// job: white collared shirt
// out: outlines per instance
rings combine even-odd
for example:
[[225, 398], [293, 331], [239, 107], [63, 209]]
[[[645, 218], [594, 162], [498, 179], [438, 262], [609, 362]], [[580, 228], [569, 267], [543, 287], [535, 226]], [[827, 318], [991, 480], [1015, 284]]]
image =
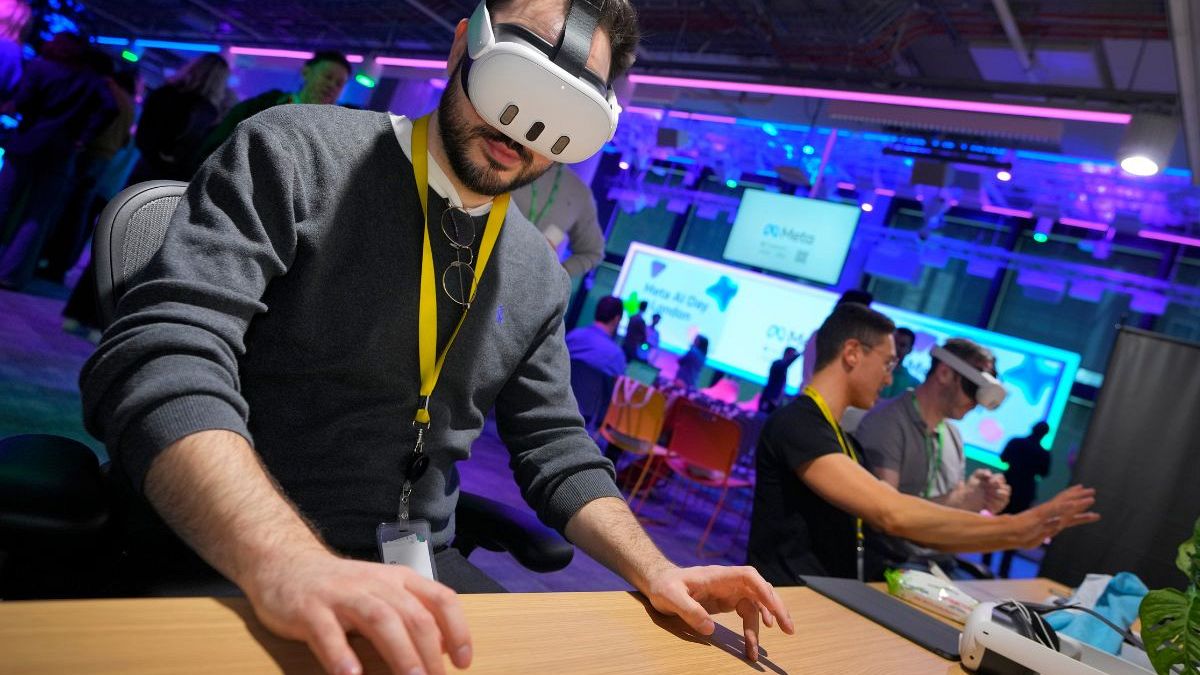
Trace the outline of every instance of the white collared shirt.
[[[452, 206], [463, 208], [463, 201], [454, 186], [430, 152], [427, 151], [428, 159], [428, 177], [429, 185], [435, 192], [448, 200]], [[408, 117], [391, 114], [390, 118], [396, 137], [407, 158], [412, 161], [412, 135], [413, 123]], [[493, 202], [489, 201], [483, 205], [465, 210], [472, 216], [478, 216], [489, 213]]]

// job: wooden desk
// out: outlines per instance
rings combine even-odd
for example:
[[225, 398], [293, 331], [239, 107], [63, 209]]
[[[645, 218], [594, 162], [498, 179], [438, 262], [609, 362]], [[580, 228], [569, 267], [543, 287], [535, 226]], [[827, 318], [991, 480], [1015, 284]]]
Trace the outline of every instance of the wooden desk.
[[[762, 633], [764, 654], [757, 666], [743, 660], [740, 621], [734, 613], [718, 617], [721, 625], [711, 641], [694, 636], [682, 622], [657, 615], [638, 596], [624, 592], [479, 595], [462, 597], [474, 640], [475, 661], [469, 673], [731, 673], [949, 673], [963, 673], [957, 664], [948, 662], [805, 588], [779, 589], [797, 626], [797, 635], [787, 636], [773, 628]], [[305, 645], [276, 638], [258, 624], [248, 603], [241, 599], [192, 598], [0, 603], [0, 674], [85, 673], [137, 674], [142, 673], [319, 673], [321, 669]], [[984, 598], [1015, 597], [1038, 601], [1062, 587], [1043, 580], [1012, 582], [970, 582], [963, 586]], [[353, 643], [370, 672], [386, 672], [386, 667], [366, 642], [356, 638]]]

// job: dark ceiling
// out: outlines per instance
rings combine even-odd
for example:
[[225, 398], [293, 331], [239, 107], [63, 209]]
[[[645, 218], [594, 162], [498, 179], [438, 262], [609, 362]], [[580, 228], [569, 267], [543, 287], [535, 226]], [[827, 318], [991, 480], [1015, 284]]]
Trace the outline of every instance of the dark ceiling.
[[[1173, 101], [1173, 88], [1158, 82], [1165, 67], [1173, 74], [1167, 38], [1168, 26], [1164, 3], [1158, 0], [704, 0], [635, 0], [644, 35], [637, 68], [643, 72], [717, 73], [759, 80], [832, 84], [977, 94], [1053, 95], [1121, 106]], [[168, 38], [289, 47], [326, 47], [361, 53], [381, 52], [416, 56], [445, 56], [455, 22], [474, 9], [471, 0], [92, 0], [86, 29], [104, 35]], [[998, 4], [1009, 6], [1029, 59], [1019, 59], [997, 13]]]

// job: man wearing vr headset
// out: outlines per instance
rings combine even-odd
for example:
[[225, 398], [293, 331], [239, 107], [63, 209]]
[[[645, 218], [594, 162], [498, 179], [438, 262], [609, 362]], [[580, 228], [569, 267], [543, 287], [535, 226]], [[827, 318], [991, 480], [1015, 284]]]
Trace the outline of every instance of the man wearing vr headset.
[[838, 305], [817, 332], [814, 377], [800, 397], [773, 413], [764, 427], [756, 455], [757, 478], [747, 559], [773, 584], [792, 585], [804, 574], [871, 579], [877, 574], [867, 568], [864, 540], [865, 526], [949, 552], [998, 550], [1011, 547], [1010, 541], [1032, 546], [1068, 527], [1096, 521], [1100, 516], [1087, 511], [1094, 501], [1094, 490], [1075, 486], [1023, 514], [991, 517], [945, 506], [899, 492], [864, 469], [862, 446], [842, 430], [838, 421], [849, 405], [870, 410], [898, 362], [893, 335], [895, 324], [884, 315], [856, 302]]
[[[1007, 504], [1010, 491], [1002, 475], [981, 468], [964, 481], [966, 463], [961, 432], [950, 420], [960, 420], [980, 404], [980, 380], [996, 378], [995, 359], [991, 352], [974, 342], [963, 338], [951, 338], [933, 352], [931, 368], [924, 382], [915, 388], [877, 406], [866, 415], [855, 432], [856, 439], [863, 445], [868, 465], [880, 479], [904, 493], [923, 497], [947, 506], [974, 511], [986, 510], [998, 514]], [[1001, 385], [984, 391], [1002, 400], [1005, 395]]]
[[[589, 439], [571, 394], [563, 321], [569, 286], [567, 275], [535, 227], [509, 206], [508, 193], [560, 162], [576, 162], [600, 150], [613, 134], [619, 109], [608, 82], [630, 66], [637, 37], [636, 16], [629, 0], [487, 0], [457, 26], [448, 61], [450, 80], [435, 114], [416, 120], [326, 106], [281, 106], [248, 119], [200, 169], [175, 212], [158, 255], [122, 297], [115, 322], [81, 376], [86, 423], [113, 455], [115, 470], [203, 560], [241, 588], [268, 629], [306, 643], [330, 673], [362, 671], [345, 633], [368, 637], [395, 673], [444, 672], [444, 654], [460, 669], [472, 662], [471, 638], [455, 590], [499, 589], [450, 548], [459, 483], [455, 462], [466, 460], [490, 409], [510, 454], [514, 477], [538, 516], [644, 593], [658, 611], [679, 616], [701, 634], [714, 632], [709, 612], [737, 611], [743, 617], [748, 657], [756, 659], [759, 623], [794, 630], [776, 592], [751, 567], [678, 568], [662, 555], [634, 518], [613, 482], [613, 468]], [[194, 569], [157, 553], [149, 523], [127, 545], [130, 574]]]

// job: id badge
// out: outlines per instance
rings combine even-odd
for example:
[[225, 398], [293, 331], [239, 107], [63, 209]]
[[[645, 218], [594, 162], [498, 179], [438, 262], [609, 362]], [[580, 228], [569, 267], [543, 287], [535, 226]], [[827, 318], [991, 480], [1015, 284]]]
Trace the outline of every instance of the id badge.
[[431, 532], [429, 522], [424, 520], [395, 521], [381, 524], [377, 526], [377, 542], [382, 562], [389, 565], [404, 565], [430, 580], [437, 580], [430, 536]]

